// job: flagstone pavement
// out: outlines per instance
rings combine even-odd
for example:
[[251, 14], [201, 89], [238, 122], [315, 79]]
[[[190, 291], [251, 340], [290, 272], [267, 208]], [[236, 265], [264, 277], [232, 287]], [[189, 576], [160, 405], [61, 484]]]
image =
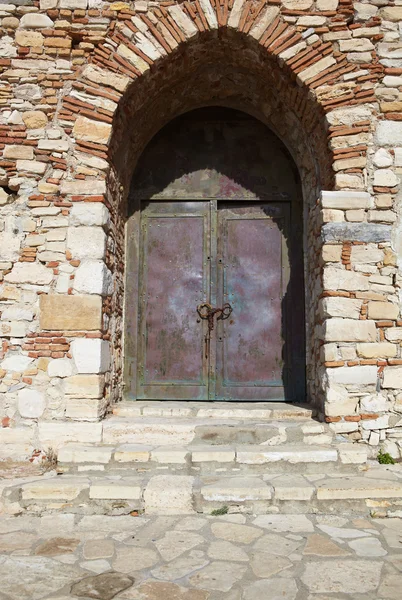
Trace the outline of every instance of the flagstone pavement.
[[0, 517], [0, 600], [65, 600], [69, 599], [126, 600], [402, 600], [402, 518], [377, 519], [328, 515], [261, 515], [257, 516], [236, 514], [215, 517], [203, 515], [156, 517], [55, 514], [41, 516]]

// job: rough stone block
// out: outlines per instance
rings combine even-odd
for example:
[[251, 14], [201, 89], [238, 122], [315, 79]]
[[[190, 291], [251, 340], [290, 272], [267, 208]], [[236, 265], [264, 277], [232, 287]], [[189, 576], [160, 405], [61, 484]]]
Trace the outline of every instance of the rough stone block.
[[102, 431], [102, 423], [83, 423], [61, 422], [39, 422], [38, 426], [39, 440], [42, 447], [48, 447], [57, 448], [69, 442], [98, 443], [101, 441]]
[[385, 330], [385, 336], [388, 341], [393, 342], [397, 342], [401, 341], [402, 343], [402, 327], [396, 327], [392, 328], [389, 328]]
[[190, 455], [190, 452], [188, 448], [173, 447], [162, 447], [164, 446], [158, 448], [151, 451], [151, 460], [161, 464], [186, 464], [187, 461]]
[[346, 291], [354, 291], [358, 290], [365, 291], [369, 289], [369, 281], [367, 277], [361, 274], [332, 266], [326, 266], [323, 275], [323, 285], [325, 290]]
[[102, 144], [107, 144], [111, 133], [112, 126], [109, 124], [89, 119], [85, 117], [79, 116], [76, 120], [73, 129], [73, 135], [75, 139]]
[[365, 464], [367, 461], [367, 447], [363, 444], [357, 444], [343, 443], [338, 446], [338, 451], [340, 459], [342, 464]]
[[[102, 86], [103, 85], [113, 88], [121, 92], [125, 90], [130, 81], [128, 77], [121, 75], [115, 73], [95, 66], [90, 64], [85, 67], [83, 72], [83, 76], [87, 79]], [[85, 132], [85, 126], [84, 129]]]
[[89, 375], [84, 374], [80, 375], [76, 375], [66, 378], [64, 390], [66, 395], [76, 398], [101, 398], [103, 395], [105, 381], [103, 376], [91, 374]]
[[388, 302], [383, 302], [369, 301], [368, 306], [368, 315], [370, 319], [397, 320], [399, 313], [399, 305]]
[[104, 373], [108, 370], [110, 363], [110, 353], [109, 344], [107, 341], [99, 339], [92, 339], [78, 338], [71, 343], [71, 350], [78, 373]]
[[181, 476], [159, 475], [151, 478], [144, 492], [144, 503], [145, 511], [149, 514], [158, 514], [162, 515], [177, 514], [190, 514], [194, 513], [193, 500], [193, 490], [194, 478], [190, 476]]
[[67, 399], [65, 415], [68, 418], [79, 421], [97, 421], [104, 416], [107, 406], [107, 400], [104, 398], [74, 398], [70, 396]]
[[31, 263], [19, 262], [14, 264], [12, 270], [4, 276], [5, 281], [18, 284], [21, 283], [28, 283], [36, 285], [49, 285], [53, 278], [53, 274], [52, 270], [39, 263]]
[[20, 414], [23, 418], [27, 418], [36, 419], [41, 417], [46, 407], [46, 402], [44, 394], [40, 391], [28, 388], [23, 388], [18, 393], [18, 410]]
[[148, 462], [150, 459], [150, 451], [152, 450], [152, 446], [139, 445], [133, 444], [125, 444], [118, 447], [115, 451], [114, 456], [114, 461], [123, 463], [127, 462]]
[[397, 353], [397, 345], [387, 342], [381, 342], [379, 343], [363, 343], [357, 344], [357, 352], [358, 356], [369, 359], [376, 358], [384, 358], [395, 357]]
[[376, 140], [379, 146], [402, 146], [402, 122], [389, 120], [384, 120], [378, 122], [376, 133]]
[[93, 203], [83, 202], [75, 202], [70, 212], [70, 224], [74, 226], [103, 226], [109, 223], [110, 216], [107, 208], [103, 203], [97, 202]]
[[208, 485], [204, 485], [201, 489], [201, 495], [206, 501], [213, 502], [243, 502], [249, 500], [268, 500], [272, 498], [273, 490], [271, 486], [260, 479], [255, 477], [246, 477], [233, 477], [223, 478], [219, 481]]
[[379, 417], [374, 419], [361, 420], [363, 421], [361, 422], [363, 430], [372, 430], [387, 429], [389, 426], [389, 415], [383, 415]]
[[5, 145], [3, 152], [3, 158], [12, 159], [16, 159], [33, 160], [34, 156], [33, 148], [31, 146], [15, 145]]
[[335, 318], [331, 318], [326, 320], [323, 325], [323, 338], [325, 342], [333, 342], [337, 341], [350, 342], [363, 341], [365, 342], [376, 341], [376, 337], [377, 333], [374, 321]]
[[35, 13], [28, 13], [24, 14], [20, 20], [20, 27], [27, 29], [33, 29], [52, 28], [54, 24], [53, 22], [47, 15]]
[[113, 447], [109, 446], [101, 446], [93, 445], [95, 446], [72, 444], [67, 444], [58, 450], [58, 461], [61, 463], [95, 463], [106, 464], [110, 462], [113, 450]]
[[353, 209], [367, 208], [369, 204], [370, 196], [367, 192], [337, 191], [323, 191], [321, 194], [321, 202], [323, 208], [344, 210]]
[[273, 481], [274, 495], [277, 500], [288, 500], [307, 501], [311, 500], [315, 491], [315, 487], [303, 477], [299, 475], [283, 475], [275, 478]]
[[84, 478], [66, 478], [62, 480], [57, 477], [51, 477], [53, 478], [40, 480], [22, 485], [22, 498], [25, 500], [64, 500], [66, 501], [73, 500], [78, 497], [81, 492], [89, 487], [89, 481]]
[[324, 262], [340, 262], [342, 253], [342, 245], [328, 244], [324, 244], [322, 247], [322, 258]]
[[379, 481], [362, 477], [348, 477], [347, 479], [341, 478], [327, 480], [323, 483], [318, 483], [317, 494], [317, 500], [352, 499], [385, 498], [400, 497], [402, 494], [402, 483], [385, 480]]
[[359, 319], [362, 304], [362, 300], [351, 299], [340, 297], [327, 297], [320, 300], [320, 314], [324, 317], [340, 317], [352, 319]]
[[59, 359], [54, 359], [50, 361], [47, 367], [47, 372], [50, 377], [56, 377], [65, 378], [71, 376], [73, 373], [73, 364], [71, 360], [67, 358], [61, 358]]
[[55, 294], [49, 295], [42, 294], [40, 297], [40, 327], [44, 330], [60, 330], [65, 331], [90, 330], [100, 330], [102, 322], [102, 300], [100, 296], [89, 295], [87, 296], [79, 296]]
[[277, 447], [247, 446], [238, 447], [236, 455], [236, 461], [240, 464], [265, 464], [282, 461], [292, 464], [306, 463], [310, 462], [314, 463], [333, 462], [337, 460], [337, 455], [336, 450], [329, 448], [311, 448], [307, 446], [298, 445], [290, 446], [282, 445]]
[[[105, 181], [100, 179], [101, 180], [90, 180], [84, 181], [80, 180], [70, 181], [62, 181], [60, 188], [60, 192], [63, 194], [72, 195], [103, 195], [106, 191], [106, 185]], [[86, 220], [89, 220], [89, 214], [101, 213], [100, 209], [95, 207], [102, 207], [107, 208], [101, 203], [94, 203], [89, 204], [84, 202], [79, 204], [85, 204], [89, 207], [86, 212], [87, 217]], [[74, 211], [74, 205], [70, 216], [72, 216], [71, 223], [75, 225], [74, 220], [79, 220], [77, 214], [83, 213], [83, 209]], [[85, 225], [98, 225], [98, 223], [79, 223]], [[85, 220], [85, 216], [82, 214], [82, 220]], [[97, 219], [93, 218], [92, 220], [99, 220], [99, 214]]]
[[95, 483], [90, 486], [89, 495], [91, 499], [118, 500], [139, 500], [141, 497], [142, 488], [139, 479], [131, 483], [128, 481], [106, 481]]
[[111, 295], [113, 288], [113, 284], [112, 275], [103, 261], [85, 260], [79, 266], [75, 274], [74, 285], [74, 289], [78, 292], [89, 294], [96, 294], [104, 296]]
[[382, 385], [383, 388], [391, 388], [395, 389], [402, 388], [402, 364], [397, 366], [388, 366], [384, 368], [384, 377]]
[[192, 447], [192, 461], [196, 463], [207, 462], [214, 462], [225, 463], [234, 462], [235, 458], [235, 449], [223, 446], [206, 446], [204, 447]]
[[374, 264], [382, 262], [384, 258], [384, 254], [383, 250], [373, 246], [364, 245], [352, 246], [351, 259], [351, 263]]
[[74, 259], [92, 259], [92, 260], [104, 258], [106, 249], [106, 237], [105, 233], [101, 227], [69, 227], [67, 231], [67, 247], [70, 251]]
[[328, 375], [330, 382], [346, 385], [367, 385], [376, 384], [377, 380], [377, 366], [365, 365], [363, 366], [359, 366], [343, 367], [328, 369]]

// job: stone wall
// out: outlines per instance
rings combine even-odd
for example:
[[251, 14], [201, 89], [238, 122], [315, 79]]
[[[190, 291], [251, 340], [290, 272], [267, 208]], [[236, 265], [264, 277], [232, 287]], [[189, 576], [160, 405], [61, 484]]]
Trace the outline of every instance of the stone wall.
[[402, 162], [402, 44], [400, 34], [402, 7], [392, 2], [354, 2], [347, 0], [223, 0], [109, 3], [98, 0], [17, 0], [12, 4], [1, 3], [0, 80], [0, 194], [1, 344], [0, 373], [0, 444], [8, 444], [6, 454], [27, 455], [57, 443], [62, 434], [76, 441], [90, 441], [96, 433], [95, 421], [103, 417], [110, 402], [121, 398], [123, 387], [123, 326], [126, 202], [133, 170], [144, 147], [161, 126], [184, 111], [217, 103], [249, 112], [271, 127], [284, 141], [298, 165], [304, 192], [306, 244], [307, 366], [310, 399], [335, 430], [376, 445], [381, 441], [396, 456], [402, 443], [402, 364], [401, 275], [397, 265], [402, 256], [399, 185]]

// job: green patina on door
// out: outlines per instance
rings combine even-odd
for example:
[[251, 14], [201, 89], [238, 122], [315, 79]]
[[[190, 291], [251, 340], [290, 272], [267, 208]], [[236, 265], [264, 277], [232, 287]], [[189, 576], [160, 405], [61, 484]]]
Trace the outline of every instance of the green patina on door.
[[[131, 309], [135, 320], [131, 319], [126, 333], [134, 335], [126, 343], [129, 396], [141, 399], [261, 401], [266, 400], [303, 401], [305, 388], [304, 361], [304, 306], [301, 211], [294, 174], [289, 165], [290, 160], [282, 146], [272, 149], [272, 134], [263, 128], [263, 140], [255, 139], [256, 120], [244, 119], [231, 111], [230, 119], [179, 121], [173, 137], [171, 126], [166, 135], [158, 134], [145, 153], [138, 170], [132, 197], [133, 226], [128, 231], [128, 253], [132, 246], [138, 267], [128, 271], [127, 288], [132, 287], [137, 305], [126, 303], [126, 320]], [[196, 161], [190, 140], [201, 150]], [[129, 280], [130, 274], [137, 279], [134, 286]], [[235, 161], [240, 174], [236, 179]], [[160, 161], [164, 151], [166, 160]]]

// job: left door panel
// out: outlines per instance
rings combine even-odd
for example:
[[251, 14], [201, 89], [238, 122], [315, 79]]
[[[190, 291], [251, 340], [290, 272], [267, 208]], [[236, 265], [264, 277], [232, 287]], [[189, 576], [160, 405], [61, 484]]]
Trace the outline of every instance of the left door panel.
[[150, 202], [143, 204], [141, 219], [141, 243], [139, 291], [139, 330], [137, 397], [143, 399], [208, 400], [208, 368], [204, 354], [204, 340], [207, 324], [198, 318], [197, 305], [208, 300], [210, 281], [210, 202], [187, 202], [173, 203]]

